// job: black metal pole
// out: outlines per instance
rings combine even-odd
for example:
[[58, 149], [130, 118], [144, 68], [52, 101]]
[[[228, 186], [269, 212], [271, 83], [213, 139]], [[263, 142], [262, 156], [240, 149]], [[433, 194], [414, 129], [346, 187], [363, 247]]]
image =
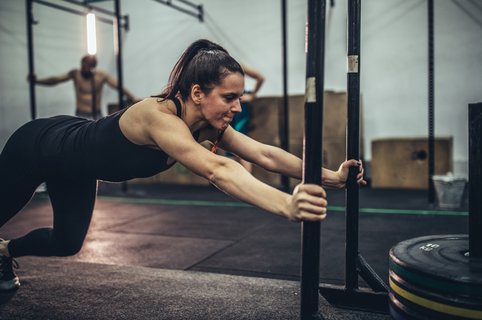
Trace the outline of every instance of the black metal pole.
[[428, 0], [428, 83], [429, 97], [428, 102], [429, 118], [428, 157], [428, 173], [429, 171], [428, 180], [429, 186], [428, 197], [429, 204], [433, 204], [435, 199], [435, 193], [433, 181], [434, 169], [434, 17], [434, 13], [433, 0]]
[[[348, 18], [347, 19], [347, 55], [347, 127], [347, 159], [359, 159], [359, 126], [360, 92], [360, 45], [361, 23], [361, 5], [360, 0], [348, 0], [347, 11]], [[346, 234], [345, 259], [345, 288], [349, 290], [358, 288], [358, 275], [356, 267], [356, 262], [358, 254], [358, 226], [359, 190], [357, 182], [358, 167], [350, 167], [348, 179], [346, 185], [346, 225], [345, 230]]]
[[482, 102], [475, 104], [469, 104], [469, 251], [470, 257], [477, 258], [482, 258], [482, 196], [482, 165], [481, 167], [482, 159]]
[[[303, 159], [303, 183], [321, 185], [323, 116], [324, 96], [324, 57], [326, 0], [308, 0], [308, 10], [306, 43], [307, 53], [306, 82], [305, 113], [305, 125]], [[323, 319], [318, 310], [319, 290], [320, 236], [320, 222], [302, 222], [302, 229], [301, 285], [301, 319]]]
[[96, 120], [97, 116], [96, 99], [95, 80], [95, 69], [93, 68], [90, 69], [91, 77], [91, 95], [92, 103], [91, 101], [92, 115], [92, 119]]
[[[115, 0], [115, 24], [114, 24], [116, 32], [117, 39], [117, 45], [115, 49], [117, 60], [117, 70], [118, 86], [118, 90], [119, 110], [124, 109], [123, 77], [122, 60], [122, 40], [121, 23], [120, 4], [120, 0]], [[124, 192], [127, 192], [128, 188], [127, 182], [123, 182], [120, 189]]]
[[[76, 0], [61, 0], [63, 1], [72, 4], [84, 7], [84, 8], [88, 8], [90, 10], [94, 10], [102, 13], [107, 15], [114, 16], [116, 15], [115, 12], [112, 12], [99, 7], [94, 6], [89, 3], [85, 4], [86, 3], [79, 2]], [[37, 0], [36, 0], [34, 1], [39, 1]]]
[[203, 16], [204, 16], [203, 6], [201, 5], [197, 5], [187, 2], [189, 1], [183, 1], [181, 0], [179, 1], [189, 5], [194, 8], [198, 10], [198, 14], [185, 9], [172, 3], [172, 0], [153, 0], [155, 1], [166, 5], [186, 14], [196, 17], [201, 22], [205, 21], [204, 20]]
[[33, 39], [33, 30], [32, 26], [34, 23], [33, 19], [32, 4], [32, 0], [26, 0], [26, 12], [27, 34], [28, 60], [29, 74], [30, 79], [29, 83], [30, 105], [31, 118], [32, 120], [36, 118], [36, 101], [35, 90], [34, 73], [35, 75], [34, 66], [34, 62]]
[[[371, 312], [377, 312], [388, 313], [388, 294], [389, 288], [368, 264], [358, 252], [359, 206], [359, 187], [357, 183], [357, 178], [359, 167], [350, 167], [346, 184], [345, 241], [345, 285], [343, 289], [328, 285], [320, 285], [320, 292], [327, 301], [334, 306]], [[346, 154], [348, 159], [359, 159], [360, 135], [360, 70], [361, 60], [360, 56], [361, 48], [361, 0], [347, 0], [347, 126], [346, 130], [347, 140]], [[358, 275], [360, 275], [375, 292], [369, 292], [358, 288]]]
[[[30, 0], [33, 2], [59, 10], [67, 12], [85, 17], [86, 13], [84, 12], [65, 7], [61, 6], [48, 2], [40, 0]], [[100, 9], [95, 7], [87, 6], [81, 3], [74, 1], [67, 1], [70, 3], [76, 4], [82, 6], [91, 10], [98, 10], [107, 14], [113, 14]], [[96, 20], [102, 22], [110, 24], [114, 24], [111, 20], [106, 19], [102, 17], [96, 17]], [[63, 0], [66, 1], [68, 0]]]
[[122, 41], [121, 23], [120, 4], [120, 0], [115, 0], [115, 24], [117, 40], [117, 45], [115, 49], [117, 60], [117, 68], [118, 88], [119, 110], [121, 110], [124, 108], [123, 97], [124, 96], [123, 91], [123, 87], [122, 52]]
[[[281, 148], [286, 151], [289, 151], [289, 131], [288, 108], [287, 78], [287, 49], [286, 14], [286, 0], [281, 0], [282, 12], [282, 48], [283, 70], [283, 105], [279, 114], [279, 128], [280, 140]], [[284, 190], [289, 191], [290, 187], [290, 182], [288, 176], [283, 175], [281, 179], [282, 179], [282, 185]]]

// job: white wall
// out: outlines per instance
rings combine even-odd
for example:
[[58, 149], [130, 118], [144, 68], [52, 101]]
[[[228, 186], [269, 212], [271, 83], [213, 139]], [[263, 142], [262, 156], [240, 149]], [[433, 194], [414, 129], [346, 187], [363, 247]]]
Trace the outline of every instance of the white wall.
[[[281, 13], [279, 0], [198, 0], [204, 6], [205, 22], [201, 23], [192, 17], [151, 0], [122, 1], [121, 10], [130, 16], [130, 30], [124, 34], [123, 52], [124, 84], [135, 96], [141, 97], [159, 93], [165, 84], [172, 66], [188, 45], [197, 38], [208, 38], [225, 46], [236, 59], [258, 70], [266, 76], [266, 82], [259, 94], [263, 96], [280, 96], [282, 92]], [[362, 5], [361, 89], [363, 93], [365, 153], [367, 161], [371, 159], [370, 141], [377, 138], [394, 137], [428, 136], [427, 9], [426, 0], [363, 0]], [[482, 101], [481, 79], [482, 71], [482, 2], [467, 0], [435, 0], [435, 135], [440, 136], [453, 136], [456, 170], [460, 171], [467, 163], [467, 104]], [[28, 72], [26, 40], [25, 1], [2, 1], [0, 3], [0, 148], [17, 127], [30, 119], [28, 87], [26, 76]], [[80, 59], [85, 53], [85, 18], [34, 3], [34, 15], [39, 24], [34, 27], [35, 64], [37, 76], [42, 77], [62, 73], [79, 66]], [[325, 86], [327, 90], [346, 90], [346, 1], [335, 0], [335, 7], [328, 9], [326, 47]], [[304, 93], [305, 73], [305, 57], [304, 48], [307, 1], [288, 0], [288, 24], [289, 94], [300, 94]], [[38, 117], [74, 113], [74, 95], [71, 82], [52, 87], [36, 86]], [[99, 68], [116, 76], [116, 64], [113, 49], [113, 26], [98, 22]], [[116, 92], [106, 87], [103, 98], [104, 115], [106, 103], [118, 101]], [[113, 11], [113, 0], [94, 4]], [[66, 1], [49, 0], [67, 7]]]
[[[425, 0], [411, 1], [375, 1], [365, 2], [362, 23], [363, 42], [362, 47], [362, 90], [365, 109], [365, 138], [367, 142], [375, 138], [395, 136], [425, 136], [428, 131], [428, 84], [427, 5]], [[482, 3], [478, 1], [435, 1], [434, 5], [435, 37], [434, 35], [435, 77], [435, 136], [454, 136], [454, 160], [456, 173], [465, 174], [468, 155], [468, 104], [482, 101], [481, 79], [482, 73], [482, 64], [480, 60], [482, 52]]]

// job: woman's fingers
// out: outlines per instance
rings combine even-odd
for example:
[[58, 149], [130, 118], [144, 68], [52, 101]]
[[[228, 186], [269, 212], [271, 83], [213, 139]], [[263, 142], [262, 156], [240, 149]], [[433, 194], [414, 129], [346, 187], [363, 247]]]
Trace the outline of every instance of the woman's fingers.
[[290, 220], [295, 221], [319, 221], [325, 219], [327, 210], [326, 192], [322, 187], [314, 184], [300, 184], [295, 188], [292, 199], [293, 211]]
[[358, 166], [359, 170], [358, 168], [359, 173], [357, 176], [357, 183], [361, 185], [365, 185], [368, 183], [363, 179], [364, 175], [364, 170], [362, 160], [359, 160], [357, 161], [353, 159], [347, 161], [344, 163], [348, 166], [346, 167], [357, 166]]
[[357, 177], [357, 183], [361, 185], [365, 185], [368, 183], [363, 179], [364, 177], [364, 170], [362, 160], [358, 160], [359, 168], [359, 173]]
[[312, 196], [326, 198], [326, 193], [324, 189], [320, 186], [315, 184], [300, 184], [297, 186], [298, 192], [303, 192]]

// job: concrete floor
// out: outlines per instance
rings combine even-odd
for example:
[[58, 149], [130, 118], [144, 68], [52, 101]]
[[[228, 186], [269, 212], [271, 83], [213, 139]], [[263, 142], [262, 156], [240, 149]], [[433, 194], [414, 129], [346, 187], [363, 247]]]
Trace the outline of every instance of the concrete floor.
[[[75, 256], [63, 258], [22, 257], [17, 259], [20, 265], [18, 272], [22, 286], [14, 293], [0, 295], [0, 319], [299, 319], [300, 225], [269, 214], [262, 210], [239, 203], [212, 187], [149, 185], [130, 185], [127, 192], [121, 191], [120, 185], [100, 184], [99, 195], [90, 229], [81, 252]], [[395, 244], [406, 239], [432, 234], [468, 233], [468, 220], [466, 202], [451, 215], [427, 204], [426, 191], [376, 190], [363, 187], [360, 191], [360, 208], [385, 209], [385, 213], [373, 210], [360, 213], [360, 227], [359, 248], [362, 255], [384, 281], [388, 283], [388, 251]], [[322, 238], [320, 284], [344, 285], [344, 212], [340, 211], [344, 203], [344, 191], [328, 190], [330, 210], [328, 217], [322, 224]], [[0, 236], [6, 239], [18, 237], [35, 228], [52, 226], [52, 212], [47, 194], [37, 194], [28, 206], [0, 230]], [[320, 295], [320, 312], [327, 319], [390, 319], [387, 315], [331, 307]], [[360, 278], [359, 287], [368, 286]], [[396, 209], [405, 209], [406, 213], [397, 213]], [[427, 215], [426, 210], [435, 210]]]

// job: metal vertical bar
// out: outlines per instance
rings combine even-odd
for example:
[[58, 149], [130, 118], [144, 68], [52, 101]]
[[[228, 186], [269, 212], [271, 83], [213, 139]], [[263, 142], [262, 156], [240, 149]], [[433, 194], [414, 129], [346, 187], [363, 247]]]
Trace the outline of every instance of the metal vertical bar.
[[[359, 159], [359, 120], [360, 98], [360, 45], [361, 23], [361, 5], [360, 0], [348, 0], [347, 11], [348, 18], [347, 37], [347, 112], [347, 159]], [[346, 203], [346, 225], [345, 230], [346, 234], [345, 257], [345, 288], [349, 290], [358, 288], [358, 276], [356, 266], [356, 262], [358, 254], [358, 229], [359, 219], [358, 215], [359, 201], [359, 191], [357, 181], [358, 167], [350, 167], [349, 174], [346, 185], [346, 195], [345, 199]]]
[[[324, 93], [324, 57], [326, 0], [308, 0], [307, 34], [306, 39], [307, 60], [306, 75], [305, 122], [303, 157], [303, 183], [321, 185], [323, 115]], [[320, 238], [320, 222], [302, 222], [301, 287], [301, 319], [323, 319], [318, 310], [319, 288]]]
[[[345, 220], [346, 224], [345, 235], [345, 288], [340, 289], [330, 285], [320, 285], [320, 292], [326, 300], [334, 306], [366, 311], [388, 313], [388, 288], [358, 252], [359, 202], [359, 190], [357, 182], [358, 167], [350, 167], [346, 187], [346, 215]], [[360, 78], [361, 26], [361, 0], [347, 0], [347, 129], [346, 153], [348, 159], [359, 159], [360, 131]], [[370, 292], [358, 289], [358, 274], [366, 281], [375, 292]]]
[[[117, 70], [118, 86], [118, 90], [119, 110], [124, 109], [123, 88], [123, 80], [122, 57], [122, 42], [121, 21], [120, 4], [120, 0], [115, 0], [115, 21], [114, 25], [117, 43], [115, 50], [116, 55], [117, 59]], [[123, 182], [120, 189], [124, 192], [127, 192], [128, 188], [127, 182]]]
[[120, 4], [120, 0], [115, 0], [115, 24], [117, 40], [116, 54], [117, 60], [117, 68], [118, 88], [119, 110], [121, 110], [124, 108], [123, 95], [124, 97], [123, 90], [123, 81], [122, 58], [122, 40], [121, 23]]
[[429, 96], [428, 103], [429, 128], [428, 147], [428, 173], [429, 171], [428, 181], [429, 185], [428, 198], [429, 203], [433, 205], [435, 198], [435, 193], [433, 181], [434, 169], [434, 16], [433, 0], [428, 0], [428, 91], [429, 89], [428, 98]]
[[33, 5], [32, 0], [26, 0], [26, 12], [27, 34], [28, 60], [29, 74], [30, 79], [29, 83], [30, 105], [30, 111], [32, 120], [36, 118], [36, 106], [35, 85], [35, 81], [33, 81], [35, 72], [34, 69], [34, 62], [33, 39], [33, 32], [32, 25], [34, 24], [33, 17]]
[[92, 119], [94, 119], [94, 121], [97, 117], [96, 100], [95, 80], [95, 69], [93, 68], [90, 69], [91, 79], [91, 95], [92, 103], [91, 101], [92, 115]]
[[[288, 104], [287, 81], [287, 50], [286, 13], [286, 0], [281, 0], [282, 14], [282, 43], [283, 77], [283, 104], [282, 109], [280, 113], [279, 120], [279, 131], [281, 146], [282, 150], [289, 151], [289, 135]], [[281, 179], [284, 190], [288, 191], [290, 188], [290, 182], [288, 176], [283, 175]]]
[[482, 162], [482, 102], [475, 104], [469, 104], [469, 253], [471, 258], [482, 258], [482, 196], [481, 198], [482, 190], [482, 168], [481, 164]]

